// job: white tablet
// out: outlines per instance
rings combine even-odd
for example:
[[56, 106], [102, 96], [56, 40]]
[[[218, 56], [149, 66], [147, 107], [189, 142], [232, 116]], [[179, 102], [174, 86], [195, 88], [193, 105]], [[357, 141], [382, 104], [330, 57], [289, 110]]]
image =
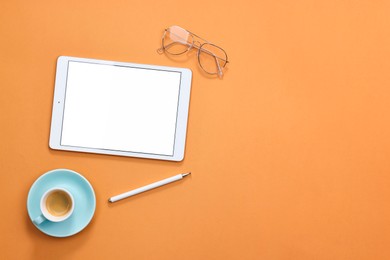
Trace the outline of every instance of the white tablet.
[[56, 76], [49, 146], [53, 149], [156, 159], [181, 161], [184, 157], [187, 124], [192, 74], [189, 69], [138, 64], [62, 56], [58, 58]]

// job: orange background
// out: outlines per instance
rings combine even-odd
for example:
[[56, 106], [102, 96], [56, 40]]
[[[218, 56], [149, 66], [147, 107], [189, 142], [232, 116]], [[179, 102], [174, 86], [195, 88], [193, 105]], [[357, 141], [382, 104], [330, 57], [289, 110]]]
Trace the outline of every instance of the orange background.
[[[390, 104], [390, 1], [270, 1], [204, 1], [152, 0], [134, 1], [75, 0], [63, 1], [28, 1], [15, 0], [0, 2], [0, 34], [1, 188], [0, 259], [287, 259], [390, 259]], [[56, 62], [59, 55], [64, 55], [150, 64], [188, 67], [193, 70], [193, 79], [186, 152], [183, 163], [49, 150], [48, 145]], [[37, 230], [29, 220], [26, 209], [26, 200], [30, 186], [42, 173], [57, 168], [68, 168], [83, 174], [94, 186], [97, 198], [97, 209], [93, 220], [87, 228], [75, 236], [63, 239], [49, 237]], [[157, 54], [163, 29], [175, 23], [223, 47], [231, 60], [223, 80], [206, 78], [200, 73], [194, 53], [187, 60], [178, 62]], [[192, 171], [193, 175], [180, 182], [110, 205], [106, 202], [109, 196], [187, 171]]]

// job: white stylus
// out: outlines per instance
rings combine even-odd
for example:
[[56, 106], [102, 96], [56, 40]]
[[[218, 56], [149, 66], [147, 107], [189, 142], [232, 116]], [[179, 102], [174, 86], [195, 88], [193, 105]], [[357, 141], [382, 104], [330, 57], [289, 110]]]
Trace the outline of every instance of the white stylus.
[[168, 178], [163, 180], [161, 180], [145, 186], [129, 191], [116, 196], [111, 197], [108, 201], [112, 203], [137, 194], [156, 188], [170, 183], [176, 181], [180, 180], [187, 176], [191, 174], [191, 171], [187, 173], [179, 174]]

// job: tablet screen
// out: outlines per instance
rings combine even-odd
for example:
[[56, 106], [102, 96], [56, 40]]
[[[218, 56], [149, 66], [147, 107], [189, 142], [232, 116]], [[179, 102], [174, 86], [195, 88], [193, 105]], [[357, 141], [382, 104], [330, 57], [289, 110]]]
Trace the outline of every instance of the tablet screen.
[[61, 145], [79, 147], [143, 153], [172, 156], [174, 152], [174, 147], [181, 76], [181, 72], [140, 68], [75, 61], [69, 61], [66, 82], [65, 99], [61, 138]]

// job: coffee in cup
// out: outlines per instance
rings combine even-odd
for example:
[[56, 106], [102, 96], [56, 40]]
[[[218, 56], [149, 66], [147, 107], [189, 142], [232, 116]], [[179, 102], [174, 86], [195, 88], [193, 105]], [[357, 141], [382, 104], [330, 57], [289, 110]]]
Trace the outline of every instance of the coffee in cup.
[[42, 214], [33, 220], [33, 221], [37, 226], [46, 220], [54, 222], [60, 222], [65, 220], [70, 217], [73, 212], [74, 208], [74, 200], [72, 194], [67, 190], [61, 187], [55, 187], [47, 191], [42, 195], [40, 203], [40, 207]]

